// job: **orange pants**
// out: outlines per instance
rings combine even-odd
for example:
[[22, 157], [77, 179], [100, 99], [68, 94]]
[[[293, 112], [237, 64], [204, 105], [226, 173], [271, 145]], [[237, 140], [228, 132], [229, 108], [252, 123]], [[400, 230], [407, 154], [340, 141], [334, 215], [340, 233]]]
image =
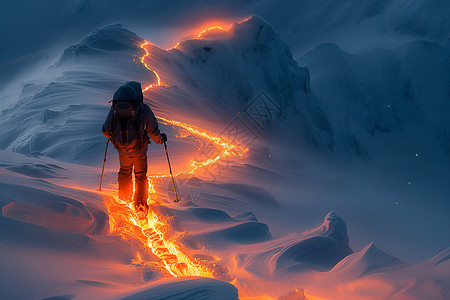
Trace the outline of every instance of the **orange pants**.
[[134, 203], [146, 203], [148, 196], [147, 164], [147, 156], [146, 151], [143, 153], [134, 154], [130, 154], [124, 153], [119, 151], [120, 169], [118, 174], [119, 192], [119, 198], [125, 201], [131, 201], [133, 194], [133, 186], [132, 177], [133, 167], [134, 167], [135, 184]]

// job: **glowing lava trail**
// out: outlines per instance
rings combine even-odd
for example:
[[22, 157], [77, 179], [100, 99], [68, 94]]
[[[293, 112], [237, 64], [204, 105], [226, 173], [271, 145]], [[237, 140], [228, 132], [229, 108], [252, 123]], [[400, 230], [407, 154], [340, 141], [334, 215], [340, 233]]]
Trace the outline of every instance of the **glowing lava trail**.
[[[180, 128], [182, 128], [200, 139], [205, 140], [215, 145], [219, 150], [217, 155], [204, 161], [191, 160], [190, 165], [188, 170], [178, 172], [174, 176], [194, 174], [192, 173], [197, 169], [215, 163], [222, 158], [229, 156], [235, 156], [242, 157], [248, 150], [248, 148], [238, 143], [232, 144], [221, 137], [217, 137], [203, 130], [182, 122], [170, 120], [157, 116], [157, 118], [166, 124], [170, 124]], [[149, 67], [145, 60], [150, 55], [146, 47], [150, 42], [146, 41], [139, 45], [144, 50], [145, 54], [141, 57], [139, 59], [144, 66], [149, 70], [154, 73], [157, 79], [157, 84], [151, 84], [144, 88], [143, 91], [144, 92], [155, 86], [162, 86], [161, 79], [158, 73]], [[196, 38], [200, 38], [205, 33], [211, 30], [216, 29], [224, 30], [219, 26], [215, 26], [206, 29], [200, 32]], [[151, 178], [160, 178], [167, 177], [170, 175], [152, 175]]]
[[[143, 220], [138, 219], [131, 203], [126, 203], [117, 198], [107, 204], [110, 217], [110, 225], [112, 230], [117, 232], [127, 238], [138, 238], [150, 251], [150, 252], [160, 260], [160, 269], [169, 275], [174, 277], [187, 276], [193, 276], [212, 277], [214, 271], [199, 260], [188, 256], [182, 251], [180, 246], [176, 243], [175, 238], [170, 239], [166, 239], [165, 235], [168, 225], [168, 218], [158, 214], [150, 208], [147, 219]], [[153, 191], [152, 196], [156, 195], [152, 186], [149, 191]], [[138, 263], [143, 263], [138, 254]]]
[[224, 30], [221, 26], [212, 26], [214, 27], [210, 27], [202, 31], [198, 34], [197, 38], [201, 38], [203, 34], [205, 34], [207, 32], [215, 29]]
[[[148, 202], [150, 205], [149, 212], [146, 219], [142, 220], [138, 218], [131, 203], [126, 203], [117, 197], [110, 197], [113, 199], [107, 203], [110, 219], [111, 231], [120, 233], [124, 238], [137, 238], [144, 244], [149, 251], [149, 254], [156, 256], [159, 260], [159, 268], [169, 276], [177, 277], [184, 276], [192, 276], [213, 277], [213, 275], [225, 275], [229, 272], [227, 269], [214, 264], [191, 257], [185, 253], [188, 252], [176, 241], [178, 236], [166, 238], [170, 226], [168, 217], [158, 214], [150, 204], [158, 203], [157, 196], [152, 183], [152, 179], [167, 177], [171, 175], [149, 175], [149, 197]], [[203, 130], [182, 122], [170, 120], [162, 117], [157, 118], [164, 123], [172, 125], [185, 130], [197, 138], [212, 143], [215, 147], [219, 149], [215, 157], [209, 158], [203, 161], [191, 160], [189, 166], [186, 170], [178, 172], [174, 176], [191, 174], [197, 169], [217, 162], [222, 158], [229, 156], [233, 156], [242, 157], [248, 150], [248, 148], [237, 143], [234, 144], [222, 138]], [[150, 43], [146, 41], [139, 46], [144, 50], [144, 55], [139, 58], [142, 64], [149, 70], [154, 73], [157, 79], [157, 83], [149, 85], [143, 89], [143, 92], [157, 86], [162, 86], [161, 79], [158, 73], [150, 68], [145, 61], [149, 54], [146, 47]], [[139, 253], [136, 254], [140, 263], [146, 263], [141, 260]], [[200, 37], [204, 33], [211, 29], [206, 29], [197, 36]]]
[[[159, 74], [153, 70], [149, 68], [146, 62], [145, 63], [145, 58], [149, 56], [149, 53], [145, 46], [149, 44], [149, 42], [147, 41], [146, 41], [139, 46], [145, 51], [145, 53], [140, 59], [141, 62], [146, 68], [154, 73], [157, 79], [157, 83], [156, 86], [161, 86], [161, 80]], [[150, 85], [144, 88], [143, 91], [144, 92], [153, 87], [155, 85], [151, 84]]]
[[[188, 170], [177, 172], [174, 176], [182, 175], [186, 175], [193, 174], [195, 170], [201, 167], [204, 167], [217, 162], [221, 159], [227, 156], [232, 156], [243, 157], [248, 150], [248, 148], [238, 143], [232, 144], [224, 139], [213, 135], [208, 133], [204, 130], [198, 129], [188, 124], [177, 121], [173, 121], [166, 119], [162, 117], [156, 117], [164, 123], [173, 125], [182, 128], [197, 137], [197, 138], [206, 140], [210, 143], [214, 144], [218, 148], [220, 149], [215, 157], [202, 161], [191, 160], [190, 165]], [[169, 175], [153, 175], [152, 178], [162, 177], [166, 177]]]

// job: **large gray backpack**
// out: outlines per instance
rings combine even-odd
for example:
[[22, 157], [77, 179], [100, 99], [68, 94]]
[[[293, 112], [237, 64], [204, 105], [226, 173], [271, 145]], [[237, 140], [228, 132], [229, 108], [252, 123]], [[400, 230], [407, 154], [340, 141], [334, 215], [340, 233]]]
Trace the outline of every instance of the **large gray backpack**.
[[148, 143], [148, 138], [145, 132], [145, 128], [143, 110], [143, 102], [134, 88], [127, 84], [125, 84], [118, 89], [114, 95], [112, 103], [113, 116], [112, 121], [112, 135], [111, 139], [115, 147], [119, 150], [125, 152], [130, 152], [141, 149]]

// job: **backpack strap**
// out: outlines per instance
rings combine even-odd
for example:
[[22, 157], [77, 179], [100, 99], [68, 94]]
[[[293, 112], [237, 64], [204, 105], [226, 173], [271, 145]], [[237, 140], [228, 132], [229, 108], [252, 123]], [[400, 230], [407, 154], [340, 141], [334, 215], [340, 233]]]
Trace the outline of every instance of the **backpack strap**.
[[145, 119], [143, 103], [141, 103], [143, 102], [139, 103], [139, 107], [137, 115], [136, 125], [139, 129], [139, 136], [140, 148], [143, 148], [148, 141], [148, 139], [146, 135], [144, 134], [146, 133], [145, 126]]
[[[117, 124], [117, 122], [115, 117], [114, 104], [111, 108], [113, 117], [112, 116], [111, 125], [111, 137], [110, 139], [115, 148], [117, 149], [116, 143], [115, 140], [115, 131]], [[112, 99], [110, 102], [113, 101]]]
[[[149, 143], [148, 135], [146, 135], [145, 122], [145, 115], [143, 103], [139, 103], [136, 107], [132, 105], [131, 116], [131, 121], [137, 129], [137, 140], [136, 144], [133, 148], [137, 150], [142, 149], [145, 145]], [[116, 107], [121, 101], [113, 101], [112, 110], [113, 117], [111, 123], [111, 140], [116, 150], [119, 144], [115, 140], [116, 134], [116, 130], [119, 124], [122, 120], [118, 119]], [[127, 140], [124, 135], [121, 141]], [[127, 134], [126, 132], [122, 132], [122, 134]], [[121, 128], [124, 124], [120, 124]]]

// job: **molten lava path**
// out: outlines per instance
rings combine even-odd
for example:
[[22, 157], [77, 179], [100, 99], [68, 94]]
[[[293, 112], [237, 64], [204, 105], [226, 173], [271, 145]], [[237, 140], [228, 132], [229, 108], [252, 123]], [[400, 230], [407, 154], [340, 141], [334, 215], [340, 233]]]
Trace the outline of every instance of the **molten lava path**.
[[[176, 234], [169, 238], [170, 225], [168, 217], [157, 212], [152, 205], [161, 204], [154, 188], [154, 180], [170, 177], [170, 174], [159, 174], [149, 176], [149, 195], [148, 202], [150, 206], [147, 218], [143, 219], [138, 218], [131, 203], [125, 203], [116, 196], [111, 196], [106, 204], [110, 218], [111, 231], [117, 233], [128, 239], [138, 239], [145, 247], [148, 254], [158, 257], [156, 267], [169, 277], [198, 276], [222, 279], [228, 281], [232, 281], [233, 277], [229, 275], [228, 269], [211, 262], [195, 258], [189, 255], [187, 250], [177, 241], [181, 234]], [[174, 176], [191, 175], [198, 169], [217, 162], [224, 157], [241, 157], [249, 150], [244, 146], [228, 141], [209, 132], [191, 125], [157, 116], [160, 122], [188, 132], [194, 137], [203, 142], [212, 143], [219, 150], [217, 155], [202, 161], [192, 160], [186, 169], [175, 173]], [[146, 41], [139, 46], [144, 50], [144, 55], [139, 58], [142, 64], [156, 76], [157, 84], [151, 84], [142, 89], [144, 93], [154, 87], [163, 86], [159, 74], [148, 66], [145, 59], [150, 55], [146, 47], [150, 43]], [[145, 261], [141, 259], [138, 252], [138, 263], [146, 265]]]

